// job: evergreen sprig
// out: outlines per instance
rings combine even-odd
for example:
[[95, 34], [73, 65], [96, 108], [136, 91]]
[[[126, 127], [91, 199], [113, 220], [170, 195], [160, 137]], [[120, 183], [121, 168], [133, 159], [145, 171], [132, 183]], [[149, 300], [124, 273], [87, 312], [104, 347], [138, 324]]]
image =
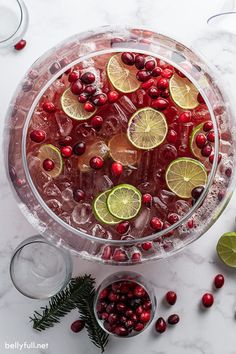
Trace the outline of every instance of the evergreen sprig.
[[85, 275], [81, 277], [72, 278], [68, 286], [50, 299], [48, 306], [41, 307], [42, 313], [35, 311], [33, 315], [29, 318], [33, 323], [33, 328], [39, 331], [42, 331], [60, 322], [60, 318], [62, 318], [72, 310], [78, 308], [80, 313], [81, 319], [85, 321], [85, 325], [89, 337], [94, 344], [101, 349], [101, 352], [103, 352], [108, 341], [108, 335], [98, 324], [93, 311], [93, 304], [95, 293], [95, 279], [90, 276], [92, 275]]

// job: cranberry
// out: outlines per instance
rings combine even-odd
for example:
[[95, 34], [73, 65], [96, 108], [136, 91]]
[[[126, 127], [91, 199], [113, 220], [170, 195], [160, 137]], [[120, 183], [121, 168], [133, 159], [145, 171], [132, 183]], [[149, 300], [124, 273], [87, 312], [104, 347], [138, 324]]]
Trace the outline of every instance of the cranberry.
[[174, 291], [170, 291], [166, 293], [166, 300], [170, 305], [174, 305], [176, 303], [177, 297], [176, 293]]
[[14, 45], [15, 50], [17, 50], [18, 51], [23, 49], [26, 45], [26, 40], [23, 39], [19, 41], [19, 42]]
[[161, 75], [162, 73], [162, 69], [160, 67], [156, 67], [152, 70], [151, 74], [153, 77], [157, 77]]
[[224, 283], [224, 276], [221, 274], [219, 274], [215, 276], [214, 280], [214, 284], [217, 289], [223, 287]]
[[205, 104], [205, 102], [201, 94], [199, 92], [197, 98], [197, 99], [200, 104]]
[[126, 328], [131, 329], [133, 328], [134, 324], [135, 323], [131, 320], [127, 320], [125, 323]]
[[150, 321], [151, 317], [151, 315], [150, 311], [143, 311], [140, 316], [139, 319], [141, 323], [146, 323]]
[[159, 88], [161, 90], [167, 89], [169, 86], [169, 81], [165, 78], [159, 78], [158, 82], [157, 83], [157, 88]]
[[[68, 59], [64, 58], [59, 61], [59, 62], [62, 68], [63, 68], [69, 64], [69, 63]], [[71, 72], [71, 68], [70, 68], [66, 70], [65, 73], [67, 75]]]
[[46, 136], [46, 133], [42, 130], [34, 130], [32, 131], [31, 131], [30, 135], [30, 139], [35, 142], [38, 143], [39, 143], [45, 140]]
[[51, 102], [47, 101], [43, 103], [42, 107], [45, 112], [50, 113], [54, 113], [56, 110], [55, 105]]
[[96, 170], [98, 170], [102, 168], [104, 164], [104, 160], [99, 156], [94, 156], [96, 157], [92, 157], [90, 160], [90, 167]]
[[125, 64], [130, 66], [134, 65], [135, 61], [135, 57], [133, 53], [127, 52], [123, 52], [121, 56], [121, 58], [124, 64], [125, 62]]
[[207, 157], [209, 157], [211, 154], [212, 150], [212, 146], [208, 143], [201, 149], [201, 152], [202, 156]]
[[151, 218], [150, 225], [155, 231], [160, 231], [163, 227], [163, 223], [159, 218], [154, 216], [154, 217]]
[[140, 262], [141, 260], [141, 254], [138, 252], [134, 252], [131, 257], [132, 262]]
[[232, 173], [232, 169], [231, 168], [227, 168], [225, 171], [225, 175], [229, 178], [231, 177]]
[[96, 86], [92, 85], [87, 85], [84, 89], [84, 93], [88, 95], [89, 96], [94, 95], [97, 90]]
[[144, 310], [142, 306], [141, 305], [137, 307], [135, 311], [137, 315], [141, 315], [142, 314]]
[[64, 157], [68, 158], [72, 155], [72, 151], [73, 151], [71, 146], [63, 146], [61, 149], [61, 155]]
[[112, 257], [114, 261], [118, 262], [122, 262], [127, 260], [128, 259], [127, 255], [125, 251], [121, 249], [116, 249], [114, 252], [113, 257]]
[[118, 312], [124, 313], [126, 309], [126, 305], [123, 303], [117, 303], [116, 307]]
[[88, 95], [85, 93], [81, 93], [78, 97], [78, 101], [81, 103], [85, 103], [88, 99]]
[[210, 142], [214, 142], [215, 140], [215, 136], [214, 131], [210, 131], [207, 135], [207, 140]]
[[162, 71], [162, 73], [161, 74], [163, 78], [170, 79], [171, 78], [173, 74], [173, 70], [166, 68]]
[[108, 321], [109, 315], [107, 312], [103, 312], [102, 314], [101, 312], [101, 319], [105, 321]]
[[45, 171], [52, 171], [54, 169], [55, 165], [55, 164], [52, 160], [48, 158], [47, 160], [46, 158], [43, 162], [43, 167]]
[[207, 141], [207, 139], [205, 135], [206, 134], [200, 133], [196, 135], [196, 143], [197, 147], [201, 149], [202, 148], [204, 147]]
[[182, 112], [179, 117], [179, 121], [182, 123], [187, 123], [191, 121], [191, 117], [192, 115], [190, 111], [184, 111], [186, 112]]
[[105, 93], [102, 93], [98, 94], [92, 97], [92, 101], [95, 106], [101, 106], [105, 104], [106, 104], [106, 103], [108, 99], [107, 95]]
[[138, 70], [142, 70], [144, 68], [145, 64], [145, 59], [144, 55], [139, 54], [135, 56], [135, 65]]
[[[165, 221], [163, 225], [163, 229], [167, 229], [171, 226], [169, 222]], [[171, 237], [174, 233], [174, 230], [172, 230], [168, 232], [163, 236], [167, 237]]]
[[164, 89], [166, 90], [162, 90], [160, 93], [160, 96], [164, 98], [168, 98], [170, 95], [170, 93], [168, 89]]
[[119, 320], [121, 324], [125, 324], [127, 320], [127, 319], [128, 318], [123, 315], [121, 315], [119, 319]]
[[114, 331], [116, 327], [116, 326], [115, 324], [111, 324], [107, 321], [104, 321], [103, 325], [106, 330], [111, 333], [114, 333]]
[[115, 328], [114, 333], [118, 336], [127, 336], [129, 334], [128, 330], [123, 326], [119, 325]]
[[79, 156], [83, 154], [84, 154], [84, 153], [86, 149], [86, 144], [83, 142], [79, 142], [75, 144], [73, 148], [73, 152], [74, 154]]
[[109, 103], [114, 103], [118, 100], [119, 96], [119, 93], [116, 91], [109, 91], [107, 95]]
[[99, 130], [102, 126], [103, 122], [103, 118], [100, 116], [94, 116], [91, 120], [91, 124], [94, 129]]
[[189, 219], [191, 220], [188, 220], [187, 224], [188, 228], [191, 228], [189, 229], [193, 228], [194, 224], [194, 220], [193, 219]]
[[112, 302], [116, 302], [118, 299], [118, 295], [113, 292], [110, 292], [108, 296], [108, 299]]
[[168, 222], [172, 225], [178, 222], [179, 220], [179, 215], [175, 213], [170, 213], [167, 218]]
[[85, 321], [81, 320], [78, 320], [74, 322], [71, 325], [71, 330], [76, 333], [80, 332], [85, 326]]
[[[214, 154], [213, 154], [209, 156], [209, 162], [212, 164], [214, 160]], [[218, 156], [218, 164], [221, 162], [222, 156], [220, 153]]]
[[55, 62], [50, 66], [49, 70], [51, 74], [55, 74], [57, 72], [61, 69], [61, 67], [60, 63], [56, 62]]
[[85, 102], [84, 106], [84, 110], [88, 112], [94, 112], [95, 111], [95, 107], [94, 106], [91, 102], [87, 101], [88, 102]]
[[134, 325], [134, 330], [138, 332], [142, 331], [144, 328], [144, 324], [139, 322]]
[[169, 103], [166, 99], [162, 98], [158, 97], [160, 98], [155, 99], [157, 100], [152, 101], [151, 106], [153, 108], [161, 111], [166, 109], [168, 107]]
[[147, 251], [151, 249], [153, 245], [152, 246], [152, 242], [145, 242], [144, 244], [143, 242], [141, 246], [144, 251]]
[[155, 82], [153, 78], [152, 78], [148, 80], [147, 81], [142, 83], [141, 85], [141, 89], [147, 90], [152, 87], [155, 83]]
[[99, 299], [102, 299], [100, 300], [107, 298], [109, 292], [107, 288], [105, 288], [102, 290], [101, 291], [99, 294]]
[[178, 315], [177, 314], [173, 314], [169, 316], [167, 321], [169, 321], [167, 322], [171, 325], [174, 325], [178, 323], [180, 319]]
[[[106, 310], [107, 313], [111, 313], [114, 312], [116, 307], [114, 302], [112, 302], [108, 304]], [[117, 296], [114, 298], [117, 299]]]
[[143, 204], [145, 204], [147, 206], [151, 206], [152, 202], [152, 195], [148, 193], [147, 193], [142, 196], [142, 200]]
[[156, 61], [153, 59], [149, 60], [145, 63], [145, 68], [147, 71], [151, 71], [155, 68], [156, 64]]
[[150, 310], [152, 308], [152, 304], [150, 300], [148, 300], [144, 302], [143, 307], [144, 310]]
[[166, 321], [161, 317], [159, 317], [156, 322], [155, 324], [155, 328], [158, 333], [162, 333], [166, 331], [166, 326], [167, 328]]
[[88, 72], [84, 73], [81, 77], [81, 81], [85, 84], [90, 84], [94, 83], [95, 79], [95, 75], [94, 74], [90, 72]]
[[152, 86], [154, 87], [150, 87], [150, 88], [147, 92], [150, 97], [150, 98], [155, 99], [159, 97], [159, 91], [156, 87]]
[[134, 313], [132, 309], [127, 309], [125, 314], [127, 318], [131, 318]]
[[144, 82], [148, 81], [151, 77], [151, 76], [150, 72], [148, 72], [145, 70], [141, 70], [139, 71], [138, 71], [136, 75], [137, 79], [138, 80], [142, 82]]
[[135, 323], [139, 322], [138, 321], [138, 318], [136, 314], [134, 312], [130, 317], [131, 320]]
[[128, 221], [122, 221], [124, 222], [120, 222], [117, 226], [116, 224], [116, 230], [119, 234], [123, 234], [122, 235], [127, 233], [129, 229], [130, 225]]
[[177, 118], [178, 112], [177, 108], [174, 106], [170, 106], [166, 109], [165, 114], [166, 118], [172, 122]]
[[214, 298], [212, 294], [208, 293], [205, 293], [202, 297], [202, 303], [204, 307], [208, 308], [212, 306], [214, 302]]
[[123, 167], [121, 163], [117, 162], [113, 162], [111, 168], [112, 174], [117, 177], [119, 177], [123, 172]]
[[203, 128], [204, 131], [207, 132], [213, 129], [213, 123], [210, 121], [208, 121], [204, 123]]
[[72, 83], [73, 82], [77, 81], [80, 77], [80, 72], [78, 71], [73, 70], [69, 75], [68, 77], [68, 81]]
[[166, 138], [168, 142], [169, 143], [175, 144], [177, 140], [177, 132], [175, 130], [171, 129], [168, 131], [168, 133]]
[[197, 187], [196, 187], [193, 189], [191, 193], [192, 197], [195, 201], [199, 199], [199, 198], [203, 192], [204, 188], [203, 186], [199, 186]]
[[117, 314], [113, 313], [110, 313], [108, 318], [108, 322], [111, 324], [113, 324], [117, 323], [118, 319], [118, 318]]
[[140, 298], [144, 297], [145, 295], [146, 297], [146, 291], [141, 285], [137, 284], [134, 289], [133, 292], [135, 297]]
[[83, 92], [84, 88], [83, 85], [80, 80], [76, 80], [78, 81], [73, 82], [71, 88], [71, 92], [75, 95], [79, 95]]
[[85, 199], [85, 192], [82, 190], [78, 188], [75, 188], [73, 191], [73, 197], [76, 202], [79, 202]]
[[60, 146], [67, 146], [72, 143], [72, 138], [71, 136], [68, 136], [60, 138], [58, 142], [59, 142]]

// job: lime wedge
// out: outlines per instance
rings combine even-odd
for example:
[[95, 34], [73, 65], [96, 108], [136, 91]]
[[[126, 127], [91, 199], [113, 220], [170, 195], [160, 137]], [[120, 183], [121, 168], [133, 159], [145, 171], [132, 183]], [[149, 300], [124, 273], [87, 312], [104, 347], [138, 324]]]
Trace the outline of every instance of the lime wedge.
[[178, 74], [174, 74], [170, 80], [170, 91], [173, 101], [180, 107], [184, 109], [192, 109], [196, 108], [199, 104], [197, 97], [199, 92], [195, 86], [191, 81], [186, 78], [181, 78]]
[[87, 112], [84, 108], [82, 103], [78, 102], [77, 96], [72, 93], [69, 87], [68, 89], [64, 91], [61, 97], [61, 105], [64, 112], [71, 118], [75, 120], [86, 120], [90, 118], [91, 116], [95, 114], [96, 110], [92, 112]]
[[196, 137], [199, 133], [203, 133], [204, 132], [203, 129], [204, 123], [201, 123], [194, 128], [190, 137], [190, 149], [194, 156], [200, 160], [204, 160], [206, 159], [201, 153], [201, 148], [200, 150], [196, 143]]
[[136, 164], [139, 160], [140, 158], [141, 152], [135, 148], [127, 138], [127, 134], [123, 133], [119, 133], [121, 134], [114, 135], [110, 140], [108, 144], [108, 146], [110, 153], [111, 158], [115, 161], [121, 162], [120, 163], [124, 166], [132, 166]]
[[205, 168], [199, 161], [189, 158], [179, 158], [170, 163], [167, 169], [165, 179], [166, 177], [166, 183], [170, 190], [178, 196], [182, 198], [191, 198], [191, 192], [195, 187], [200, 186], [204, 186], [207, 181], [207, 173]]
[[141, 149], [146, 150], [152, 149], [160, 145], [164, 140], [168, 132], [168, 128], [165, 117], [162, 113], [152, 108], [147, 107], [137, 110], [133, 115], [130, 120], [128, 124], [128, 131], [127, 129], [128, 138], [133, 145], [137, 148]]
[[112, 189], [107, 198], [107, 206], [111, 214], [117, 218], [121, 219], [126, 220], [133, 218], [137, 215], [140, 210], [141, 206], [141, 202], [142, 196], [139, 190], [133, 186], [128, 184], [120, 184]]
[[119, 223], [121, 220], [113, 216], [109, 211], [107, 207], [107, 198], [110, 193], [111, 190], [108, 190], [98, 195], [94, 201], [93, 205], [93, 209], [95, 216], [100, 222], [111, 225]]
[[231, 267], [232, 267], [236, 268], [236, 232], [229, 232], [222, 235], [219, 240], [216, 248], [218, 255], [222, 262]]
[[140, 84], [136, 77], [137, 69], [133, 66], [128, 66], [123, 63], [121, 59], [121, 54], [116, 54], [111, 57], [107, 65], [107, 74], [110, 81], [113, 86], [118, 90], [123, 93], [128, 93], [136, 91], [139, 88]]
[[52, 171], [46, 171], [45, 170], [43, 171], [52, 177], [52, 178], [56, 178], [57, 177], [61, 174], [63, 167], [63, 160], [61, 156], [60, 150], [58, 148], [51, 144], [44, 144], [39, 148], [38, 157], [40, 160], [41, 164], [41, 168], [43, 169], [43, 165], [42, 167], [43, 162], [45, 159], [49, 159], [53, 161], [55, 165]]

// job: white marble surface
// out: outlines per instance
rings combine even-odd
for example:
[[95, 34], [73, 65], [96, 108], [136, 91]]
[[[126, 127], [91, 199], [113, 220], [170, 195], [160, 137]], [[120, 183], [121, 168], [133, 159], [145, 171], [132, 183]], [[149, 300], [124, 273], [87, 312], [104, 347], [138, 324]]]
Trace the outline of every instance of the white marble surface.
[[[142, 273], [154, 283], [158, 304], [156, 316], [166, 317], [174, 311], [182, 317], [179, 325], [160, 336], [154, 332], [153, 325], [142, 335], [128, 340], [111, 339], [107, 349], [107, 354], [133, 353], [138, 354], [236, 354], [235, 340], [236, 322], [235, 318], [236, 302], [236, 271], [224, 267], [217, 259], [215, 249], [217, 240], [222, 233], [235, 229], [234, 223], [236, 194], [221, 217], [211, 229], [199, 240], [177, 255], [167, 260], [137, 266], [131, 269]], [[146, 0], [113, 1], [107, 0], [66, 0], [26, 0], [30, 14], [30, 26], [26, 37], [28, 44], [24, 51], [18, 53], [11, 51], [0, 54], [0, 110], [1, 114], [0, 129], [3, 133], [4, 116], [14, 90], [27, 68], [46, 50], [61, 40], [74, 33], [105, 24], [130, 24], [146, 26], [173, 36], [191, 46], [192, 39], [203, 35], [203, 29], [206, 19], [223, 5], [223, 1], [171, 0], [160, 1]], [[44, 302], [26, 299], [14, 289], [10, 281], [8, 268], [12, 251], [20, 241], [35, 233], [21, 214], [11, 193], [4, 171], [3, 146], [0, 155], [1, 162], [0, 185], [0, 221], [1, 229], [0, 266], [1, 275], [0, 286], [0, 354], [12, 352], [4, 348], [5, 343], [23, 342], [48, 343], [48, 350], [14, 350], [25, 354], [29, 353], [60, 354], [94, 354], [99, 352], [89, 341], [85, 332], [74, 334], [69, 330], [70, 323], [78, 317], [76, 312], [71, 313], [56, 327], [40, 334], [33, 331], [28, 321], [28, 316]], [[206, 312], [199, 309], [199, 301], [203, 293], [212, 289], [212, 278], [219, 272], [224, 272], [226, 279], [225, 287], [215, 293], [215, 306]], [[108, 274], [119, 269], [86, 262], [75, 258], [75, 273], [79, 274], [91, 272], [99, 281]], [[178, 300], [174, 308], [168, 309], [162, 303], [163, 296], [168, 289], [177, 290]]]

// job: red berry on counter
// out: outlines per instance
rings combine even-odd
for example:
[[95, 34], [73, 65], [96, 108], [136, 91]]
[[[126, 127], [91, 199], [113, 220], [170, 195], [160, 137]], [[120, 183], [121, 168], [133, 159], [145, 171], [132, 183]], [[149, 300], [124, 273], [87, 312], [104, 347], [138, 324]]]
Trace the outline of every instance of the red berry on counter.
[[19, 51], [23, 49], [26, 45], [26, 40], [23, 39], [21, 40], [17, 43], [14, 45], [15, 50]]
[[127, 233], [129, 229], [130, 225], [128, 221], [123, 221], [116, 225], [116, 229], [119, 234], [123, 234], [122, 235]]
[[152, 202], [152, 198], [153, 199], [151, 194], [147, 193], [142, 196], [142, 200], [143, 204], [145, 204], [147, 206], [151, 206]]
[[102, 168], [104, 164], [104, 160], [99, 156], [94, 156], [96, 157], [92, 157], [90, 160], [90, 167], [96, 170], [98, 170]]
[[178, 323], [180, 319], [178, 315], [177, 314], [173, 314], [169, 316], [167, 321], [169, 321], [167, 322], [171, 325], [174, 325]]
[[64, 157], [69, 158], [72, 154], [73, 151], [71, 146], [63, 146], [61, 149], [61, 155]]
[[170, 305], [174, 305], [176, 302], [177, 298], [177, 294], [173, 291], [168, 291], [166, 294], [166, 300]]
[[224, 283], [224, 276], [221, 274], [217, 274], [214, 279], [214, 284], [217, 289], [218, 289], [222, 287], [223, 287]]
[[154, 230], [158, 231], [162, 230], [163, 226], [163, 222], [157, 217], [156, 218], [155, 216], [151, 218], [150, 225]]
[[103, 122], [103, 118], [101, 116], [97, 116], [97, 115], [93, 117], [92, 116], [91, 123], [92, 127], [97, 130], [99, 130], [102, 126]]
[[95, 79], [95, 75], [93, 73], [89, 72], [85, 72], [81, 77], [81, 81], [85, 84], [90, 84], [94, 83]]
[[109, 103], [115, 103], [119, 98], [119, 93], [116, 91], [109, 91], [107, 94], [108, 99]]
[[74, 322], [71, 325], [71, 330], [76, 333], [80, 332], [85, 326], [85, 321], [81, 320], [78, 320]]
[[202, 297], [202, 303], [204, 307], [208, 308], [212, 306], [214, 302], [214, 298], [212, 294], [208, 293], [205, 293]]
[[43, 162], [43, 169], [46, 171], [52, 171], [54, 169], [55, 165], [55, 163], [50, 159], [45, 159]]
[[127, 52], [123, 52], [121, 56], [121, 58], [124, 64], [131, 66], [134, 65], [135, 61], [135, 57], [133, 53]]
[[111, 166], [111, 170], [113, 175], [117, 177], [119, 177], [123, 172], [123, 167], [121, 163], [117, 162], [113, 162]]
[[85, 198], [85, 192], [82, 190], [78, 188], [75, 188], [73, 191], [73, 197], [76, 202], [79, 202], [84, 200]]
[[56, 111], [56, 107], [55, 106], [52, 102], [47, 101], [43, 103], [42, 108], [45, 112], [50, 113], [54, 113]]
[[206, 134], [200, 133], [196, 135], [196, 143], [197, 147], [201, 149], [202, 148], [204, 147], [207, 141], [207, 139], [205, 135]]
[[39, 143], [45, 140], [46, 136], [46, 133], [42, 130], [34, 130], [32, 131], [31, 131], [30, 135], [30, 139], [35, 142], [38, 143]]
[[155, 328], [158, 333], [164, 333], [166, 331], [167, 325], [165, 320], [161, 317], [159, 317], [156, 322], [155, 324]]
[[213, 129], [213, 123], [210, 121], [208, 121], [204, 123], [203, 128], [204, 131], [207, 132]]

